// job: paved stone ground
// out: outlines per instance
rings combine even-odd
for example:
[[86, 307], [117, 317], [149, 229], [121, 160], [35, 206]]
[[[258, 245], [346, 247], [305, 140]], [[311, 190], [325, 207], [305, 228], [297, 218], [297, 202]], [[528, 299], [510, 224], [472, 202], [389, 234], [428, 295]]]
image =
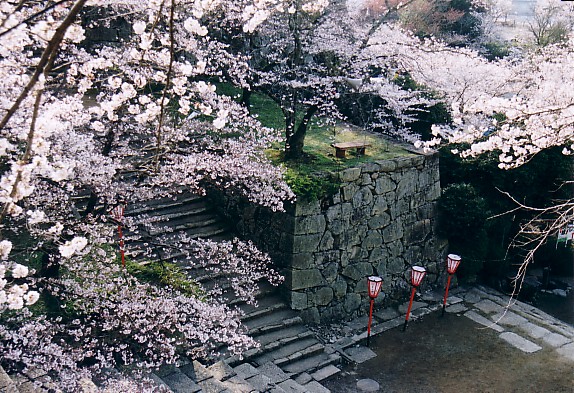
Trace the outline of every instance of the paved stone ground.
[[[526, 353], [534, 353], [545, 347], [555, 351], [556, 355], [574, 362], [574, 327], [551, 316], [535, 307], [513, 299], [493, 289], [478, 286], [468, 289], [459, 288], [451, 290], [446, 309], [447, 313], [462, 315], [498, 333], [500, 339]], [[350, 362], [361, 363], [376, 355], [369, 349], [365, 347], [367, 316], [363, 316], [341, 325], [320, 329], [318, 333], [329, 343], [326, 347], [341, 354], [343, 358]], [[390, 329], [403, 325], [408, 302], [396, 307], [375, 311], [371, 331], [372, 335], [380, 334]], [[442, 308], [442, 293], [429, 292], [422, 295], [413, 304], [410, 321]]]
[[[467, 289], [452, 289], [446, 310], [447, 313], [462, 315], [496, 332], [501, 340], [506, 342], [525, 353], [534, 353], [545, 348], [554, 351], [556, 355], [574, 363], [574, 327], [555, 318], [530, 305], [510, 299], [506, 296], [492, 289], [480, 286]], [[167, 368], [157, 374], [157, 382], [172, 391], [177, 392], [256, 393], [260, 392], [327, 393], [331, 392], [320, 383], [341, 371], [338, 367], [330, 364], [313, 372], [287, 373], [271, 361], [255, 366], [248, 362], [231, 366], [224, 362], [219, 362], [207, 368], [195, 361], [177, 368]], [[314, 329], [319, 339], [324, 342], [327, 353], [339, 355], [344, 361], [351, 363], [362, 363], [376, 356], [374, 352], [365, 346], [367, 316], [362, 316], [348, 322]], [[407, 303], [375, 312], [371, 331], [373, 336], [402, 325]], [[413, 305], [411, 321], [442, 308], [442, 294], [430, 292], [421, 295]], [[12, 381], [0, 367], [0, 392], [19, 392], [30, 391], [16, 381]]]

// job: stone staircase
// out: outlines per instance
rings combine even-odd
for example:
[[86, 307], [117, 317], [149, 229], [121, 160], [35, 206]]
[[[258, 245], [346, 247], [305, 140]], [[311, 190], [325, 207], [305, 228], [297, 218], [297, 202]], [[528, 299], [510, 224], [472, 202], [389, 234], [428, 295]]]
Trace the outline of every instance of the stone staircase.
[[[298, 313], [290, 309], [288, 305], [279, 295], [279, 289], [267, 283], [260, 283], [257, 295], [257, 307], [238, 299], [230, 292], [222, 293], [227, 303], [243, 311], [242, 321], [247, 328], [248, 333], [261, 345], [244, 353], [242, 358], [228, 353], [225, 348], [220, 348], [220, 357], [201, 363], [195, 360], [182, 359], [178, 366], [167, 366], [148, 376], [166, 392], [253, 393], [262, 392], [285, 393], [329, 393], [328, 389], [321, 385], [320, 381], [339, 372], [340, 355], [328, 349], [303, 322]], [[128, 206], [124, 214], [132, 230], [124, 230], [126, 255], [135, 260], [144, 262], [155, 259], [174, 262], [183, 267], [189, 276], [206, 288], [210, 287], [218, 276], [207, 268], [194, 265], [192, 257], [184, 250], [173, 247], [169, 244], [184, 235], [193, 239], [231, 240], [234, 236], [228, 224], [216, 211], [206, 198], [184, 192], [175, 195]], [[20, 393], [45, 390], [30, 390], [33, 386], [33, 378], [21, 379], [6, 376], [0, 368], [0, 392]]]
[[[303, 322], [297, 312], [293, 311], [279, 295], [279, 289], [267, 283], [260, 283], [257, 299], [257, 308], [236, 298], [229, 291], [223, 294], [228, 304], [239, 308], [243, 313], [242, 321], [249, 333], [261, 346], [245, 352], [242, 358], [226, 354], [225, 348], [219, 349], [222, 354], [218, 359], [212, 359], [213, 364], [207, 367], [196, 361], [186, 360], [178, 367], [167, 367], [151, 375], [152, 379], [169, 391], [178, 392], [291, 392], [323, 393], [329, 391], [319, 383], [324, 379], [340, 371], [336, 366], [341, 360], [339, 353], [325, 351], [325, 346]], [[143, 237], [135, 241], [126, 240], [126, 252], [134, 257], [159, 258], [175, 262], [184, 268], [189, 276], [207, 289], [218, 276], [204, 267], [197, 267], [184, 251], [170, 248], [168, 243], [184, 234], [192, 238], [204, 238], [216, 240], [229, 240], [234, 237], [231, 229], [205, 198], [183, 192], [177, 195], [131, 206], [126, 211], [126, 216], [131, 217], [134, 222], [142, 222], [140, 229]], [[161, 243], [154, 240], [161, 238]]]

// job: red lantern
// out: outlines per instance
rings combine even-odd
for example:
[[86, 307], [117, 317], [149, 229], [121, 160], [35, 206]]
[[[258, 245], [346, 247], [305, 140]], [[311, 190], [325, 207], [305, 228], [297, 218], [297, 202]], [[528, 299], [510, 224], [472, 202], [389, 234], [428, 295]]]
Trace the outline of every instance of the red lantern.
[[454, 274], [456, 271], [461, 261], [461, 257], [459, 255], [453, 254], [449, 254], [447, 257], [447, 270], [449, 274]]
[[447, 257], [447, 267], [448, 277], [444, 296], [443, 301], [442, 315], [444, 316], [449, 289], [452, 276], [456, 271], [461, 261], [461, 256], [454, 254], [449, 254]]
[[370, 306], [368, 326], [367, 347], [369, 346], [372, 318], [373, 307], [375, 298], [377, 297], [380, 291], [383, 281], [381, 277], [375, 276], [370, 276], [367, 278], [368, 282], [368, 292], [370, 299]]
[[403, 331], [405, 331], [407, 327], [409, 318], [416, 289], [421, 283], [423, 279], [426, 274], [426, 269], [422, 267], [418, 266], [413, 266], [411, 270], [411, 280], [412, 290], [408, 308], [406, 313], [405, 322], [403, 326]]
[[377, 297], [380, 291], [382, 284], [383, 281], [381, 277], [375, 276], [369, 276], [368, 279], [368, 287], [369, 297], [373, 299]]
[[122, 228], [124, 216], [125, 205], [121, 203], [115, 207], [110, 213], [112, 217], [118, 224], [118, 234], [120, 250], [121, 259], [122, 267], [126, 268], [125, 267], [124, 244], [123, 236], [122, 232]]
[[411, 284], [416, 287], [417, 287], [421, 284], [422, 280], [426, 274], [426, 269], [422, 267], [418, 266], [413, 266], [411, 270]]

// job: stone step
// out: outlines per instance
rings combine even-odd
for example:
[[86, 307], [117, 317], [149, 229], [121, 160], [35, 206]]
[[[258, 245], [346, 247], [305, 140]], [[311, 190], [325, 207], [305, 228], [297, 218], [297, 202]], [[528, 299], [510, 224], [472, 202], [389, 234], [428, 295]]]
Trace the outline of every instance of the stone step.
[[157, 217], [166, 220], [176, 219], [180, 217], [191, 216], [206, 211], [211, 211], [212, 209], [208, 201], [203, 198], [199, 198], [188, 201], [184, 203], [163, 205], [160, 210], [144, 211], [140, 209], [141, 211], [135, 211], [126, 210], [124, 214], [135, 219], [142, 218]]
[[295, 325], [279, 330], [257, 336], [256, 340], [260, 343], [262, 347], [268, 347], [274, 345], [283, 345], [296, 340], [300, 339], [314, 336], [313, 332], [308, 329], [304, 324], [298, 324], [300, 325]]
[[281, 367], [286, 373], [292, 374], [291, 377], [295, 378], [299, 375], [306, 372], [310, 374], [327, 366], [331, 364], [339, 364], [341, 359], [339, 354], [336, 353], [330, 354], [323, 352], [316, 355], [309, 357], [304, 358], [285, 365]]
[[184, 231], [187, 235], [193, 239], [202, 238], [212, 238], [215, 236], [220, 236], [224, 234], [228, 233], [229, 229], [226, 225], [220, 222], [214, 224], [198, 228], [188, 229]]
[[5, 371], [0, 365], [0, 392], [5, 393], [19, 393], [19, 391], [16, 386], [16, 384], [12, 379]]
[[305, 338], [296, 340], [292, 342], [282, 345], [277, 345], [276, 348], [263, 354], [258, 356], [253, 359], [257, 364], [261, 365], [268, 362], [272, 362], [280, 367], [298, 360], [315, 355], [324, 351], [324, 345], [319, 342], [315, 337], [310, 336]]
[[201, 196], [189, 193], [182, 193], [174, 196], [161, 198], [154, 200], [142, 202], [138, 202], [134, 204], [128, 204], [125, 213], [126, 216], [132, 216], [144, 214], [157, 215], [151, 213], [156, 213], [167, 209], [181, 206], [199, 202], [205, 203], [205, 198]]
[[160, 380], [166, 385], [175, 393], [198, 393], [202, 391], [202, 390], [198, 383], [184, 373], [178, 368], [171, 366], [161, 369], [155, 373]]
[[202, 214], [195, 216], [191, 220], [187, 217], [172, 221], [159, 222], [148, 230], [149, 236], [161, 235], [167, 231], [171, 232], [194, 229], [199, 229], [218, 224], [223, 226], [220, 218], [211, 214]]
[[246, 321], [244, 324], [249, 330], [249, 334], [255, 337], [259, 335], [288, 327], [294, 325], [303, 323], [301, 317], [295, 312], [291, 310], [280, 310], [280, 311], [258, 318]]
[[257, 318], [276, 312], [280, 310], [288, 309], [288, 306], [280, 297], [271, 295], [269, 296], [259, 298], [257, 302], [257, 306], [250, 304], [242, 304], [237, 307], [245, 314], [242, 318], [243, 322]]

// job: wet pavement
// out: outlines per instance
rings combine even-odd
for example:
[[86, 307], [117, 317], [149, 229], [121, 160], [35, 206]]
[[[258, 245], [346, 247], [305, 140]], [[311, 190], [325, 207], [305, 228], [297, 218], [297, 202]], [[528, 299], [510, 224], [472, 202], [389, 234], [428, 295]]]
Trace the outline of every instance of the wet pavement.
[[[460, 292], [451, 297], [445, 316], [441, 316], [438, 294], [426, 294], [419, 302], [406, 332], [402, 331], [403, 316], [388, 310], [379, 313], [379, 317], [385, 315], [392, 319], [378, 319], [373, 330], [379, 330], [380, 334], [371, 338], [370, 349], [365, 347], [364, 333], [356, 332], [353, 344], [347, 339], [334, 340], [334, 347], [340, 344], [350, 363], [341, 373], [322, 383], [334, 393], [353, 393], [365, 391], [408, 393], [423, 392], [427, 393], [440, 392], [574, 392], [574, 327], [559, 320], [525, 303], [517, 302], [507, 309], [509, 298], [489, 288], [482, 287]], [[374, 386], [357, 384], [367, 378], [378, 384], [379, 390], [361, 390], [361, 386]], [[362, 321], [357, 321], [354, 325], [358, 327]]]

